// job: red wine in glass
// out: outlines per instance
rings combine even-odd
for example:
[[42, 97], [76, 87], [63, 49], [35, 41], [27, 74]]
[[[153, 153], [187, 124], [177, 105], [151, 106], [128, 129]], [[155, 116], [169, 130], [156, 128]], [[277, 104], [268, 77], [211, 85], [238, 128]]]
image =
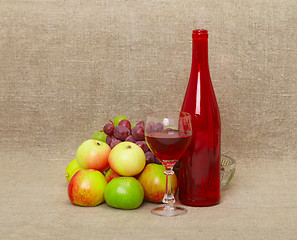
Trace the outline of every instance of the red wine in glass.
[[173, 168], [176, 163], [186, 150], [190, 142], [192, 134], [192, 130], [191, 117], [189, 113], [177, 111], [169, 111], [165, 112], [155, 112], [151, 113], [146, 117], [145, 126], [145, 137], [147, 144], [154, 155], [161, 161], [165, 168], [164, 174], [166, 175], [166, 183], [164, 196], [162, 200], [164, 204], [163, 206], [152, 209], [151, 213], [161, 216], [175, 216], [183, 214], [187, 212], [185, 208], [176, 206], [174, 205], [175, 201], [174, 193], [172, 189], [171, 177], [174, 173]]
[[190, 142], [191, 137], [191, 133], [186, 131], [181, 131], [172, 129], [172, 130], [153, 131], [149, 133], [146, 137], [147, 143], [151, 150], [154, 154], [162, 163], [166, 167], [173, 167], [178, 160], [183, 154], [188, 146]]

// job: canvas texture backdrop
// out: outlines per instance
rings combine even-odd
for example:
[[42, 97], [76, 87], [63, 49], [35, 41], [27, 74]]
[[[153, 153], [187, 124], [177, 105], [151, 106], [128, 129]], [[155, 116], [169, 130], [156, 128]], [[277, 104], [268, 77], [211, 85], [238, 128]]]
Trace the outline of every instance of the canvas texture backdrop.
[[234, 157], [241, 164], [263, 163], [295, 161], [297, 156], [296, 146], [297, 142], [297, 86], [296, 82], [297, 70], [297, 0], [283, 0], [221, 1], [217, 0], [185, 1], [167, 1], [163, 0], [143, 1], [97, 0], [64, 1], [50, 0], [39, 1], [14, 0], [0, 0], [0, 153], [15, 162], [25, 156], [45, 161], [53, 160], [70, 161], [75, 155], [75, 151], [81, 142], [89, 138], [117, 115], [124, 114], [133, 122], [142, 120], [148, 112], [156, 110], [180, 110], [190, 73], [192, 50], [191, 34], [193, 29], [200, 28], [209, 30], [209, 57], [210, 71], [220, 110], [222, 126], [222, 152]]

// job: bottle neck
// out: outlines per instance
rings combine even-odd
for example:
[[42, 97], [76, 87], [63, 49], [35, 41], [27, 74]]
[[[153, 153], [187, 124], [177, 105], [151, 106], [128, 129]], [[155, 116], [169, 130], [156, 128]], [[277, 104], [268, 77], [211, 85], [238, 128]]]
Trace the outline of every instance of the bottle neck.
[[197, 29], [198, 30], [194, 30], [192, 35], [193, 43], [192, 50], [193, 48], [192, 57], [192, 64], [195, 65], [199, 64], [200, 65], [208, 65], [208, 34], [207, 30]]
[[195, 39], [193, 37], [192, 58], [192, 65], [208, 65], [208, 40], [207, 38], [203, 38]]

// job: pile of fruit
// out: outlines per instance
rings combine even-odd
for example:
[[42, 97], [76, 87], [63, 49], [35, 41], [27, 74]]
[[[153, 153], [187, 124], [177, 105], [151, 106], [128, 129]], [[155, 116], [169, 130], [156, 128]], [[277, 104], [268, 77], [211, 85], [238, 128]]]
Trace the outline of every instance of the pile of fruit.
[[[68, 182], [68, 195], [71, 202], [76, 205], [85, 206], [97, 206], [105, 201], [111, 207], [123, 209], [134, 209], [139, 207], [143, 201], [155, 202], [157, 203], [162, 202], [165, 190], [166, 181], [165, 168], [149, 149], [146, 143], [144, 135], [144, 120], [133, 125], [124, 115], [119, 115], [112, 121], [104, 126], [103, 129], [94, 134], [93, 139], [89, 139], [83, 142], [78, 148], [76, 152], [76, 158], [69, 163], [66, 169], [65, 175]], [[172, 188], [174, 193], [177, 191], [178, 185], [177, 177], [174, 173], [172, 177]]]
[[131, 124], [127, 117], [122, 115], [118, 115], [113, 122], [111, 121], [104, 126], [103, 129], [99, 131], [94, 134], [93, 139], [106, 142], [112, 149], [118, 144], [124, 141], [128, 142], [132, 142], [136, 144], [141, 147], [145, 154], [146, 158], [146, 164], [153, 163], [162, 164], [153, 154], [148, 147], [145, 140], [144, 129], [145, 122], [141, 121], [136, 124]]

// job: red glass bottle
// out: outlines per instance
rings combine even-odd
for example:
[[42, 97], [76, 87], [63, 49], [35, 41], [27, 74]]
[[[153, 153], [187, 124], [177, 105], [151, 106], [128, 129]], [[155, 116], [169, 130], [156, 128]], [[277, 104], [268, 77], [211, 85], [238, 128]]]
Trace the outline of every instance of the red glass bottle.
[[193, 31], [192, 37], [193, 41], [192, 60], [192, 65], [190, 77], [181, 111], [190, 113], [192, 118], [192, 126], [193, 130], [191, 142], [186, 152], [182, 157], [180, 161], [179, 180], [179, 199], [182, 204], [193, 206], [209, 206], [219, 203], [220, 197], [220, 152], [221, 130], [220, 116], [218, 106], [213, 88], [209, 71], [208, 58], [208, 30], [197, 29]]

